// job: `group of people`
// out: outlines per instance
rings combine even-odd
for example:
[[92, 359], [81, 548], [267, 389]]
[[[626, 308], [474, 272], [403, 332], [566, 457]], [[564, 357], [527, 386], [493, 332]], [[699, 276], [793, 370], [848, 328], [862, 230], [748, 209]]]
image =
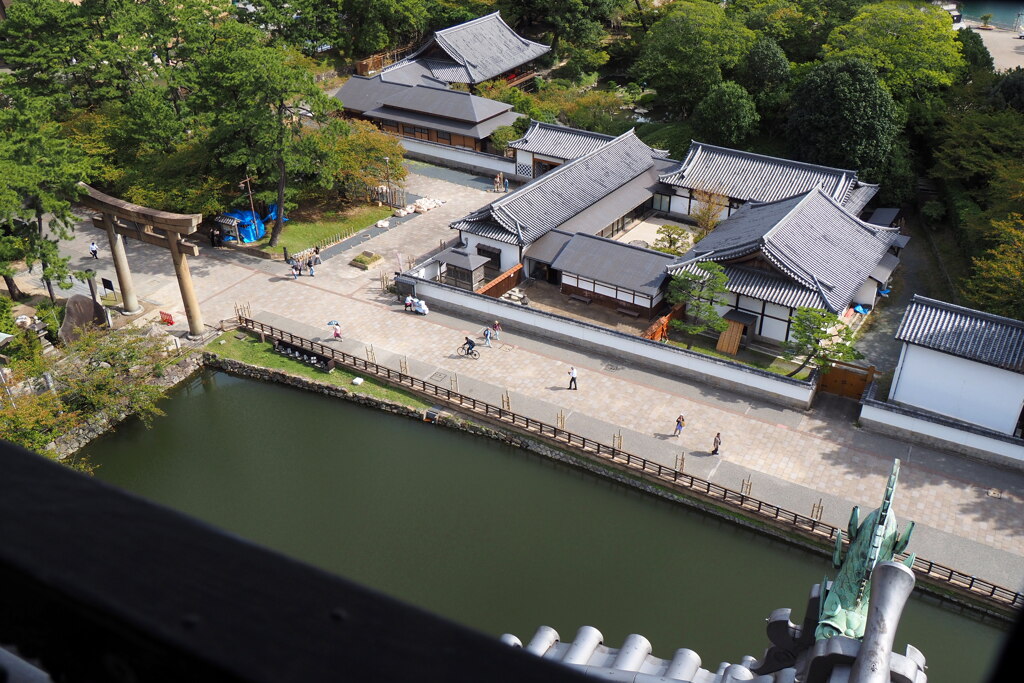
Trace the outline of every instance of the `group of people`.
[[315, 277], [315, 273], [314, 266], [318, 265], [322, 263], [319, 247], [315, 247], [311, 250], [307, 250], [289, 258], [288, 262], [291, 268], [292, 279], [296, 279], [306, 271], [309, 277]]
[[410, 295], [407, 295], [404, 302], [404, 310], [407, 312], [412, 312], [423, 315], [426, 315], [430, 312], [426, 302]]
[[[500, 334], [503, 328], [499, 320], [495, 320], [492, 324], [483, 328], [481, 335], [484, 338], [484, 346], [491, 347], [491, 339], [500, 340]], [[464, 346], [468, 351], [472, 351], [476, 347], [476, 342], [466, 335]]]
[[494, 177], [493, 192], [503, 192], [507, 193], [509, 189], [509, 181], [504, 176], [502, 172], [500, 172]]

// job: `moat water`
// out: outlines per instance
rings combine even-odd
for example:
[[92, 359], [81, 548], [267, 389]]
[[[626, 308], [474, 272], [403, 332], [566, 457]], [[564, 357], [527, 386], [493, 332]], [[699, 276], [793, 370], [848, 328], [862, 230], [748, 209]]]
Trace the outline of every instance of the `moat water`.
[[[603, 479], [491, 441], [288, 388], [207, 372], [178, 389], [161, 405], [167, 414], [148, 429], [133, 421], [91, 445], [86, 452], [99, 466], [97, 477], [286, 554], [492, 635], [510, 632], [527, 641], [539, 625], [550, 625], [569, 641], [582, 624], [598, 627], [609, 646], [618, 647], [629, 633], [642, 633], [653, 643], [655, 656], [670, 657], [679, 646], [694, 649], [712, 671], [720, 661], [738, 662], [744, 654], [760, 656], [767, 645], [763, 622], [774, 608], [790, 607], [799, 623], [811, 585], [834, 573], [828, 560], [678, 505], [638, 493]], [[910, 642], [926, 655], [931, 683], [970, 683], [984, 680], [1004, 635], [1002, 628], [917, 596], [907, 607], [896, 638], [897, 652]]]

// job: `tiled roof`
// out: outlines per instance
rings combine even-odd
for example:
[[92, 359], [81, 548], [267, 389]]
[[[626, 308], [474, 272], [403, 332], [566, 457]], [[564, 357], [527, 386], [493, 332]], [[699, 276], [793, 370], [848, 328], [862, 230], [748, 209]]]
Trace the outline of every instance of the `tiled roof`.
[[898, 340], [1019, 373], [1024, 374], [1024, 322], [971, 309], [915, 295], [907, 309], [896, 336]]
[[612, 140], [612, 136], [533, 120], [530, 127], [520, 139], [510, 142], [508, 146], [512, 148], [566, 160], [570, 160], [586, 155]]
[[[888, 249], [899, 236], [898, 230], [868, 224], [851, 215], [835, 200], [818, 188], [790, 198], [773, 202], [748, 204], [720, 224], [685, 255], [684, 260], [727, 262], [757, 253], [788, 278], [820, 296], [825, 308], [837, 314], [845, 310], [862, 285], [885, 258]], [[669, 272], [680, 267], [672, 266]]]
[[877, 186], [860, 183], [855, 172], [756, 154], [692, 141], [688, 153], [677, 169], [662, 176], [661, 180], [667, 184], [690, 189], [701, 189], [744, 201], [773, 201], [795, 195], [819, 187], [830, 196], [844, 204], [850, 202], [851, 213], [858, 213], [877, 190]]
[[521, 114], [509, 111], [479, 123], [464, 122], [428, 114], [382, 107], [364, 112], [364, 116], [383, 120], [414, 125], [466, 136], [478, 139], [485, 139], [499, 127], [513, 124]]
[[333, 97], [341, 101], [344, 109], [360, 113], [378, 107], [385, 98], [405, 89], [405, 85], [384, 80], [380, 75], [369, 78], [361, 76], [352, 76], [346, 81]]
[[574, 274], [606, 284], [652, 296], [656, 294], [667, 276], [666, 266], [675, 258], [671, 255], [596, 236], [578, 233], [571, 238], [551, 264], [552, 269]]
[[473, 123], [481, 122], [511, 110], [512, 105], [472, 95], [467, 92], [452, 90], [443, 87], [418, 85], [410, 87], [403, 87], [393, 92], [383, 99], [381, 103], [383, 107], [430, 114], [435, 116]]
[[529, 246], [524, 252], [524, 256], [535, 260], [542, 263], [550, 264], [558, 255], [567, 242], [571, 239], [572, 233], [565, 232], [561, 230], [556, 229], [550, 231]]
[[[819, 293], [779, 274], [752, 267], [724, 265], [723, 270], [728, 279], [727, 288], [730, 292], [779, 305], [794, 308], [805, 307], [826, 308], [826, 302]], [[670, 266], [668, 270], [669, 274], [677, 274], [684, 271], [697, 272], [698, 261], [692, 260]]]
[[408, 85], [432, 84], [446, 86], [447, 84], [433, 75], [432, 71], [427, 64], [420, 60], [407, 61], [403, 60], [384, 68], [378, 75], [383, 81]]
[[492, 78], [533, 60], [549, 51], [550, 47], [526, 39], [518, 35], [502, 20], [499, 11], [462, 24], [435, 32], [431, 40], [414, 53], [398, 64], [412, 62], [435, 45], [450, 57], [451, 61], [428, 59], [421, 60], [434, 76], [450, 83], [454, 82], [476, 84]]
[[[653, 166], [652, 149], [639, 140], [631, 130], [587, 155], [562, 165], [512, 193], [453, 223], [452, 228], [473, 232], [486, 227], [490, 232], [495, 225], [505, 229], [515, 244], [530, 244], [548, 231], [565, 223]], [[608, 224], [619, 216], [608, 216]]]

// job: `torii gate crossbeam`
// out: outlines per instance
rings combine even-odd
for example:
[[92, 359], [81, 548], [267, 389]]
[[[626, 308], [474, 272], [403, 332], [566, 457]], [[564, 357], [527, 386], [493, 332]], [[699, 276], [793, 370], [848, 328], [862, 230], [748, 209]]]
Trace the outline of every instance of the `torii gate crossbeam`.
[[187, 262], [187, 255], [198, 256], [198, 247], [194, 244], [183, 240], [181, 236], [195, 233], [202, 220], [202, 214], [179, 214], [156, 210], [127, 202], [105, 194], [83, 183], [79, 183], [85, 193], [78, 199], [81, 204], [100, 213], [101, 217], [92, 222], [107, 232], [116, 273], [121, 290], [124, 311], [127, 315], [140, 311], [122, 237], [128, 237], [166, 248], [170, 251], [181, 295], [189, 325], [189, 337], [198, 337], [203, 333], [204, 327]]

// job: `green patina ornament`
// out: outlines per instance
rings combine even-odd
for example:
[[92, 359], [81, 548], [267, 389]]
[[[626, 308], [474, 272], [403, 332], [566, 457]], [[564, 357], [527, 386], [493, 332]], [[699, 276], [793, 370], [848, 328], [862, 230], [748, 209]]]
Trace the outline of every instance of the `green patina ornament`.
[[[893, 561], [895, 554], [905, 551], [914, 527], [914, 522], [910, 522], [901, 534], [891, 506], [898, 479], [900, 461], [895, 459], [881, 506], [871, 512], [858, 528], [859, 508], [854, 506], [847, 531], [852, 540], [842, 561], [842, 531], [838, 535], [832, 561], [840, 570], [831, 585], [823, 583], [827, 588], [821, 606], [815, 638], [821, 640], [840, 635], [857, 639], [863, 639], [870, 595], [870, 581], [873, 568], [880, 562]], [[912, 553], [903, 561], [911, 569], [915, 557]]]

